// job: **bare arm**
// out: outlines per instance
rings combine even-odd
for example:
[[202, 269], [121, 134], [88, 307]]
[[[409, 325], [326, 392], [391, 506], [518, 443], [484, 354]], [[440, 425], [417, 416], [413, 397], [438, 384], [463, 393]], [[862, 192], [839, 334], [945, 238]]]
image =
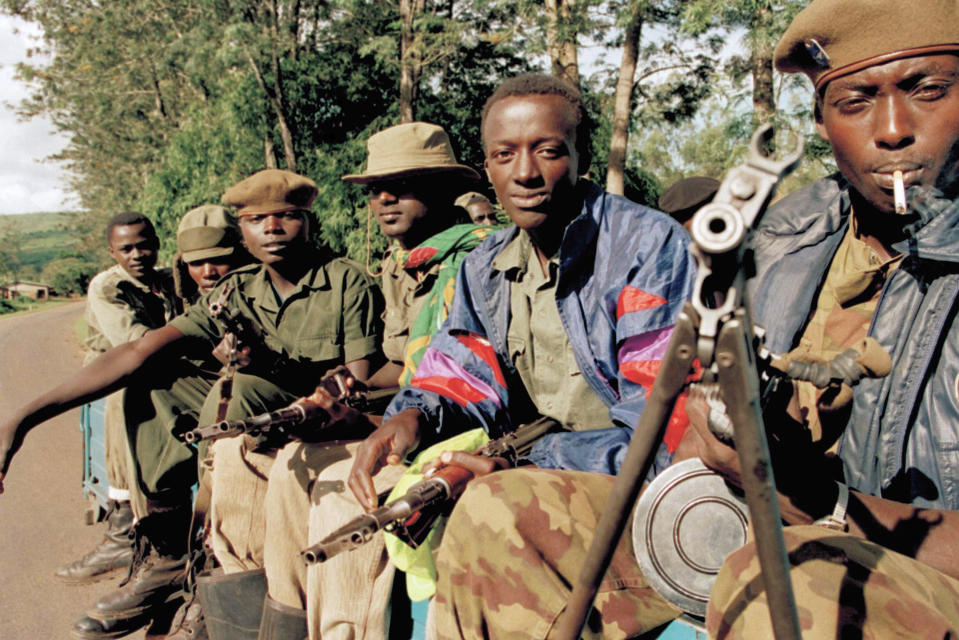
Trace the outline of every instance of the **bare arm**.
[[0, 494], [3, 490], [2, 482], [13, 456], [21, 445], [26, 433], [39, 424], [70, 409], [124, 387], [131, 376], [139, 372], [151, 358], [161, 355], [179, 355], [185, 341], [182, 333], [170, 325], [147, 333], [141, 338], [111, 349], [53, 389], [39, 396], [18, 410], [7, 420], [0, 424]]

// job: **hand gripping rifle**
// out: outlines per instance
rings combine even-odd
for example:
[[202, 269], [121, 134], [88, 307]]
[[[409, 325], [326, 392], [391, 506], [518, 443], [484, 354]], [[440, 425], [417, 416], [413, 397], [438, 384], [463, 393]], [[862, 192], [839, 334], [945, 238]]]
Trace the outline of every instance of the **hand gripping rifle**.
[[757, 359], [769, 357], [752, 323], [746, 289], [747, 251], [752, 229], [765, 211], [778, 182], [796, 166], [802, 154], [802, 143], [780, 161], [763, 152], [772, 137], [772, 128], [766, 124], [752, 136], [748, 161], [728, 172], [713, 202], [700, 209], [693, 219], [691, 232], [698, 269], [692, 298], [680, 314], [660, 370], [640, 418], [563, 617], [559, 620], [558, 637], [567, 640], [579, 639], [585, 619], [652, 462], [651, 453], [661, 440], [676, 400], [697, 356], [703, 369], [703, 382], [718, 385], [734, 430], [733, 437], [743, 473], [742, 482], [753, 528], [776, 640], [800, 640], [797, 610], [792, 592], [774, 480], [762, 417]]
[[[369, 541], [377, 531], [384, 530], [392, 533], [414, 548], [422, 544], [436, 519], [446, 511], [464, 491], [473, 474], [463, 467], [452, 465], [438, 469], [432, 476], [411, 486], [405, 495], [369, 513], [360, 516], [330, 534], [320, 542], [301, 552], [301, 556], [307, 564], [321, 563], [344, 551], [353, 550]], [[546, 433], [561, 430], [559, 423], [550, 418], [542, 417], [534, 422], [522, 425], [513, 431], [489, 443], [474, 453], [484, 456], [504, 458], [514, 467], [517, 460], [528, 454], [535, 442]]]
[[[182, 438], [189, 443], [196, 443], [205, 440], [209, 441], [244, 434], [255, 436], [269, 432], [281, 435], [292, 435], [294, 428], [308, 421], [315, 421], [317, 431], [330, 423], [331, 415], [310, 396], [298, 399], [286, 407], [239, 420], [222, 420], [210, 425], [198, 427], [184, 433]], [[321, 379], [319, 386], [326, 390], [337, 401], [362, 413], [381, 413], [399, 389], [398, 387], [368, 391], [354, 391], [346, 383], [344, 376], [338, 372]]]

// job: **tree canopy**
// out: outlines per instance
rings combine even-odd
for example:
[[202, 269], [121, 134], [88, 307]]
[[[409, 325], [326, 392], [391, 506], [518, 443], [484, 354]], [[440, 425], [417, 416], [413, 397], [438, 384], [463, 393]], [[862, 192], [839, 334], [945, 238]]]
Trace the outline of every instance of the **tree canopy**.
[[[339, 178], [363, 167], [366, 138], [379, 129], [412, 118], [436, 122], [448, 131], [460, 161], [481, 168], [480, 113], [486, 98], [503, 78], [531, 69], [557, 73], [582, 86], [598, 124], [591, 177], [602, 184], [615, 165], [627, 195], [652, 205], [663, 188], [685, 173], [719, 176], [737, 161], [754, 122], [766, 120], [782, 101], [777, 123], [812, 132], [808, 109], [791, 83], [773, 75], [768, 57], [796, 2], [779, 3], [736, 0], [518, 0], [117, 0], [0, 0], [0, 10], [40, 24], [43, 35], [32, 64], [20, 65], [19, 76], [33, 88], [32, 97], [19, 106], [23, 116], [46, 115], [70, 141], [59, 157], [67, 163], [91, 233], [99, 233], [96, 223], [121, 210], [141, 210], [157, 223], [167, 257], [175, 253], [174, 236], [179, 217], [193, 206], [218, 201], [221, 193], [236, 181], [264, 167], [288, 168], [313, 178], [320, 188], [315, 205], [320, 239], [333, 250], [363, 261], [367, 253], [366, 204], [360, 191]], [[816, 161], [799, 180], [809, 180], [830, 168]], [[826, 158], [828, 146], [812, 145], [811, 156]], [[375, 232], [369, 243], [377, 251], [384, 243]], [[738, 40], [734, 55], [722, 48]]]

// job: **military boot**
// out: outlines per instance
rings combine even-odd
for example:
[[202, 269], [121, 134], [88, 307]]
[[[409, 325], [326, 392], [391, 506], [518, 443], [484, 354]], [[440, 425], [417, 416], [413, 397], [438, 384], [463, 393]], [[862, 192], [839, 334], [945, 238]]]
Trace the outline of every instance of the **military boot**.
[[106, 640], [123, 637], [131, 634], [150, 624], [150, 618], [141, 615], [129, 619], [102, 621], [86, 616], [81, 617], [74, 625], [71, 631], [71, 637], [80, 640]]
[[196, 594], [186, 595], [186, 600], [177, 611], [165, 640], [210, 640], [207, 632], [202, 607]]
[[254, 570], [228, 574], [224, 574], [221, 570], [201, 573], [197, 578], [197, 593], [203, 609], [207, 633], [211, 640], [257, 640], [267, 588], [265, 573], [263, 569]]
[[133, 512], [129, 501], [111, 501], [108, 508], [107, 520], [108, 528], [102, 541], [92, 550], [78, 560], [60, 567], [55, 573], [56, 578], [65, 583], [75, 585], [91, 583], [106, 579], [121, 570], [128, 569], [133, 559], [134, 543], [132, 534], [133, 522]]
[[182, 590], [186, 580], [188, 555], [186, 542], [189, 534], [191, 510], [185, 506], [161, 512], [152, 513], [138, 522], [135, 527], [137, 547], [128, 577], [117, 589], [100, 598], [87, 612], [90, 617], [102, 621], [128, 619], [143, 614], [149, 614], [153, 608], [165, 607], [176, 601], [182, 600]]
[[263, 611], [258, 640], [307, 640], [307, 624], [306, 613], [304, 609], [296, 608], [280, 603], [267, 596], [264, 602]]

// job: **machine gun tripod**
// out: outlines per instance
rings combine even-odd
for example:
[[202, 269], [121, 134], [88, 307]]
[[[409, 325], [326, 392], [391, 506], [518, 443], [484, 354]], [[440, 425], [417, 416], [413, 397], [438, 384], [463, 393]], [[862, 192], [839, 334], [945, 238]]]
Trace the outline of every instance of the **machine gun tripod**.
[[[774, 133], [768, 124], [754, 133], [747, 162], [729, 171], [713, 201], [699, 210], [693, 219], [691, 232], [698, 269], [693, 295], [680, 314], [660, 370], [632, 438], [565, 613], [559, 623], [559, 637], [571, 640], [578, 638], [597, 591], [652, 462], [652, 452], [662, 439], [669, 418], [697, 357], [704, 373], [702, 382], [719, 386], [733, 429], [732, 435], [743, 472], [742, 482], [753, 528], [776, 640], [800, 640], [797, 608], [793, 597], [771, 462], [761, 412], [757, 359], [768, 357], [752, 324], [746, 288], [749, 241], [752, 229], [764, 212], [780, 179], [793, 170], [802, 155], [802, 144], [778, 161], [763, 152]], [[716, 435], [728, 442], [729, 432]]]

